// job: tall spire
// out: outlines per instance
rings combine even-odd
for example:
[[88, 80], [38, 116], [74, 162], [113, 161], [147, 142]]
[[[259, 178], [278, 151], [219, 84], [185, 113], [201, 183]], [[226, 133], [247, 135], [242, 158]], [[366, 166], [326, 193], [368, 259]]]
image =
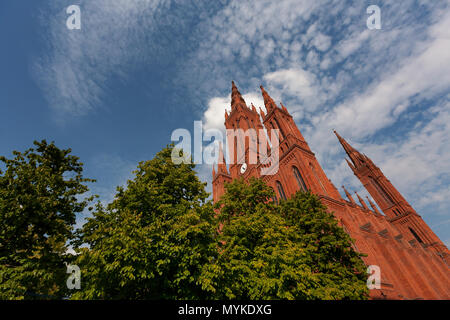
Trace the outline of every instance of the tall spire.
[[265, 90], [261, 84], [260, 88], [263, 96], [265, 106], [268, 113], [277, 107], [274, 101]]
[[353, 198], [350, 193], [346, 190], [345, 186], [342, 185], [342, 187], [348, 199], [349, 199], [351, 203], [355, 203], [354, 199]]
[[232, 83], [232, 87], [231, 100], [231, 104], [232, 110], [238, 106], [247, 107], [246, 103], [238, 89], [235, 84], [233, 80]]
[[359, 167], [361, 165], [365, 162], [365, 157], [361, 154], [355, 149], [343, 138], [338, 134], [336, 130], [333, 130], [339, 141], [343, 147], [355, 167]]

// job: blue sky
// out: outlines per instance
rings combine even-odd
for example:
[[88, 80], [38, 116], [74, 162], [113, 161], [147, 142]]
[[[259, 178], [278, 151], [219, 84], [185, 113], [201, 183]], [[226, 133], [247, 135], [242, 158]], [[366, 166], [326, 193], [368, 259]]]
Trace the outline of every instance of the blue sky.
[[[124, 0], [78, 0], [44, 1], [8, 0], [0, 2], [0, 154], [9, 156], [12, 150], [25, 150], [37, 139], [53, 140], [62, 148], [71, 147], [85, 164], [85, 175], [98, 180], [90, 189], [106, 202], [111, 200], [116, 186], [124, 184], [139, 161], [149, 159], [170, 141], [171, 132], [178, 128], [192, 129], [194, 120], [203, 120], [205, 128], [223, 129], [223, 109], [229, 108], [231, 79], [235, 81], [247, 102], [263, 107], [258, 85], [263, 84], [277, 102], [283, 101], [333, 183], [366, 194], [344, 161], [345, 155], [331, 131], [335, 129], [358, 149], [370, 156], [444, 242], [450, 243], [450, 91], [450, 2], [433, 0], [371, 1], [280, 0], [276, 1]], [[67, 30], [65, 9], [71, 5], [80, 5], [82, 30]], [[381, 8], [382, 30], [368, 30], [366, 7], [374, 4]], [[197, 168], [203, 180], [210, 183], [211, 166], [202, 165]]]

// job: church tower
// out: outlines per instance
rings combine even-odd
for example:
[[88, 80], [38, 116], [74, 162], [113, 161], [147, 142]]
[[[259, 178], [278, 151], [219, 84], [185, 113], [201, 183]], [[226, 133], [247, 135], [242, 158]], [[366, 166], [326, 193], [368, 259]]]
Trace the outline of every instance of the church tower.
[[[285, 199], [299, 190], [310, 190], [314, 193], [326, 198], [337, 200], [342, 200], [338, 191], [328, 178], [301, 133], [290, 114], [284, 105], [278, 106], [262, 86], [260, 87], [267, 114], [261, 108], [259, 115], [253, 104], [250, 109], [233, 81], [232, 83], [231, 108], [231, 113], [225, 112], [225, 126], [227, 130], [227, 144], [231, 162], [229, 166], [229, 176], [233, 179], [240, 177], [247, 179], [251, 177], [261, 178], [275, 191], [276, 197], [275, 202], [279, 199]], [[278, 134], [279, 148], [278, 170], [270, 175], [261, 175], [261, 168], [265, 165], [262, 161], [260, 149], [254, 150], [255, 146], [259, 147], [258, 131], [265, 128], [270, 140], [273, 134]], [[215, 187], [213, 178], [213, 198], [218, 199], [223, 193], [223, 188]], [[238, 129], [244, 134], [243, 143], [238, 143]], [[256, 137], [248, 134], [252, 129], [257, 133]], [[250, 161], [251, 155], [255, 156], [256, 161]], [[255, 143], [250, 143], [251, 139], [256, 139]], [[243, 152], [238, 152], [241, 145]], [[217, 180], [216, 185], [220, 183]]]
[[438, 254], [444, 254], [449, 251], [442, 242], [427, 225], [420, 216], [386, 177], [380, 169], [373, 162], [370, 158], [354, 149], [350, 144], [335, 131], [334, 132], [350, 159], [350, 161], [346, 159], [349, 166], [353, 172], [376, 202], [391, 223], [395, 225], [401, 230], [403, 234], [409, 235], [409, 241], [416, 241], [424, 246], [429, 246], [435, 249]]

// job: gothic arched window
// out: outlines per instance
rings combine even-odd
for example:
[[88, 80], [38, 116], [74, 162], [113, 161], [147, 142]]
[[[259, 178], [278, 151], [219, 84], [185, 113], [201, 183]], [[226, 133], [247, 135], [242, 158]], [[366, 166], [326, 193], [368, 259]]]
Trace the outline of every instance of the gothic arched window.
[[423, 243], [422, 239], [418, 236], [418, 235], [412, 228], [408, 227], [410, 231], [419, 243]]
[[281, 199], [286, 200], [286, 196], [283, 188], [281, 183], [278, 181], [276, 181], [277, 188]]
[[275, 192], [273, 189], [274, 188], [271, 188], [273, 192], [272, 201], [276, 204], [278, 204], [278, 200]]
[[281, 135], [281, 137], [283, 140], [285, 136], [283, 131], [276, 117], [274, 119], [279, 130]]
[[301, 190], [306, 191], [307, 189], [306, 185], [297, 167], [294, 166], [293, 169], [294, 175]]

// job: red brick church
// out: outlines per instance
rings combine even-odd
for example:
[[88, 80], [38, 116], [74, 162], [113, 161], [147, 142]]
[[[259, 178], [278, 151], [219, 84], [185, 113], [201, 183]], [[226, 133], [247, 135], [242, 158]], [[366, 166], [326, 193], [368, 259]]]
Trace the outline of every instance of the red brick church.
[[[225, 125], [227, 129], [277, 129], [279, 133], [279, 168], [276, 174], [262, 176], [260, 170], [264, 163], [251, 164], [245, 159], [234, 159], [227, 169], [222, 150], [219, 156], [220, 160], [217, 169], [213, 168], [213, 198], [216, 202], [224, 192], [224, 184], [238, 177], [248, 178], [257, 177], [262, 179], [275, 190], [277, 199], [285, 199], [299, 190], [309, 190], [319, 196], [321, 200], [334, 215], [346, 232], [355, 240], [354, 248], [358, 251], [369, 255], [363, 259], [366, 265], [378, 265], [381, 271], [381, 289], [371, 289], [371, 297], [375, 299], [450, 299], [449, 250], [375, 164], [365, 155], [357, 151], [336, 132], [338, 140], [348, 155], [347, 163], [381, 209], [382, 214], [368, 197], [370, 208], [357, 193], [358, 203], [343, 186], [347, 199], [343, 198], [321, 167], [285, 106], [278, 107], [261, 85], [267, 115], [260, 109], [259, 115], [254, 106], [248, 107], [233, 82], [231, 98], [231, 113], [225, 112]], [[248, 145], [245, 146], [244, 158], [249, 156]], [[246, 169], [241, 168], [245, 162]]]

